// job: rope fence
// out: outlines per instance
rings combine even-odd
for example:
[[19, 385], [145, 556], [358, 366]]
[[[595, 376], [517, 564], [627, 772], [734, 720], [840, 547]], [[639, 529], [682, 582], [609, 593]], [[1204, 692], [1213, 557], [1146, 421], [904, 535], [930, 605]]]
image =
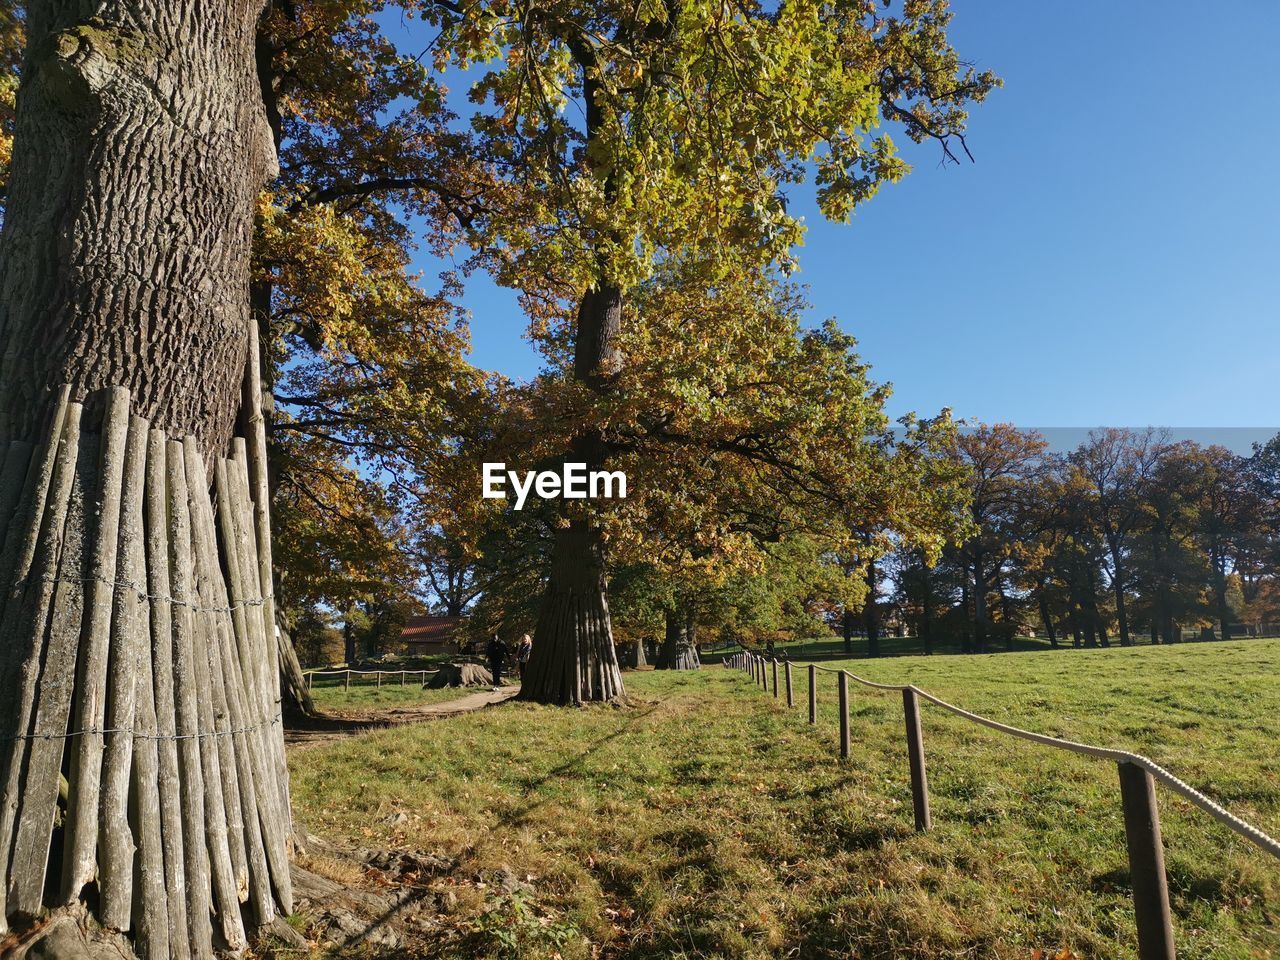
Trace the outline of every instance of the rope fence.
[[[1280, 841], [1237, 816], [1147, 757], [1133, 752], [1057, 738], [1006, 724], [961, 708], [913, 685], [874, 682], [846, 670], [806, 663], [809, 683], [808, 723], [817, 724], [816, 672], [837, 674], [841, 759], [850, 757], [851, 745], [848, 684], [850, 680], [873, 690], [902, 694], [910, 780], [916, 830], [927, 831], [932, 825], [924, 747], [919, 707], [921, 699], [968, 721], [1009, 736], [1117, 764], [1141, 960], [1174, 960], [1176, 954], [1155, 787], [1156, 781], [1163, 784], [1220, 823], [1275, 858], [1280, 859]], [[793, 661], [762, 656], [746, 649], [723, 660], [723, 666], [750, 674], [755, 684], [779, 699], [779, 667], [783, 673], [787, 708], [794, 707]]]

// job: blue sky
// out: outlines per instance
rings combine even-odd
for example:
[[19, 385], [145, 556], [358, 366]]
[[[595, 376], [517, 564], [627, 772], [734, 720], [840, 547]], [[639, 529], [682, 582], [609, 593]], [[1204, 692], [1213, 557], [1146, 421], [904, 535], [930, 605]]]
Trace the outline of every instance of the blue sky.
[[[1152, 424], [1179, 427], [1276, 427], [1280, 362], [1280, 86], [1274, 70], [1280, 2], [1251, 0], [1224, 7], [1185, 4], [955, 0], [952, 38], [963, 56], [1002, 75], [1006, 85], [973, 113], [969, 139], [977, 163], [940, 168], [938, 150], [897, 138], [916, 168], [903, 183], [882, 192], [847, 227], [823, 222], [806, 190], [792, 198], [811, 226], [798, 278], [810, 287], [815, 322], [832, 315], [857, 338], [877, 377], [896, 386], [890, 412], [932, 413], [947, 405], [959, 416], [1037, 427]], [[474, 363], [524, 379], [539, 367], [514, 296], [476, 277], [464, 297], [473, 314]]]

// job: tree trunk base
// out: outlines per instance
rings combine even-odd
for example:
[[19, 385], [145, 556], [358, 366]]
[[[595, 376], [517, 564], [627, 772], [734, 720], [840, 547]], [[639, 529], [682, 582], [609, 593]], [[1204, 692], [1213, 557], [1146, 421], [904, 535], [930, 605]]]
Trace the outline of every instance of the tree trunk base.
[[[211, 958], [215, 949], [243, 950], [249, 932], [292, 910], [289, 810], [270, 581], [261, 578], [264, 543], [254, 516], [266, 510], [251, 494], [255, 465], [243, 440], [234, 441], [231, 456], [208, 463], [192, 438], [174, 441], [131, 412], [129, 393], [114, 387], [82, 406], [64, 394], [45, 442], [0, 444], [0, 842], [1, 934], [47, 915], [70, 916], [89, 902], [102, 929], [128, 935], [144, 960]], [[55, 919], [48, 934], [72, 942], [67, 920]]]
[[493, 685], [492, 675], [488, 669], [477, 664], [469, 663], [443, 664], [434, 677], [427, 683], [426, 687], [433, 688], [479, 686], [489, 687]]
[[550, 580], [534, 636], [531, 656], [522, 681], [519, 699], [538, 703], [562, 705], [612, 701], [624, 695], [623, 681], [615, 649], [605, 591], [602, 549], [599, 533], [584, 521], [575, 521], [558, 530]]

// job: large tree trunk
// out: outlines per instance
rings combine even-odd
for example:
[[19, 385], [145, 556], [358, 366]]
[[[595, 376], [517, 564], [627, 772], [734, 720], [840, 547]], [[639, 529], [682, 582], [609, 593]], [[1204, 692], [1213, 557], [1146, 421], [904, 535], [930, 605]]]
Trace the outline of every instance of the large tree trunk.
[[139, 0], [124, 4], [31, 0], [5, 223], [0, 239], [0, 624], [0, 932], [52, 908], [89, 901], [103, 926], [132, 933], [144, 957], [211, 957], [216, 941], [234, 950], [244, 946], [247, 929], [292, 908], [286, 844], [290, 825], [274, 648], [264, 442], [257, 428], [232, 442], [237, 422], [260, 408], [260, 387], [248, 307], [249, 244], [255, 199], [275, 163], [253, 60], [258, 3]]
[[923, 551], [921, 551], [921, 565], [920, 569], [921, 581], [921, 610], [919, 631], [924, 653], [930, 656], [933, 652], [932, 624], [933, 620], [933, 606], [932, 583], [930, 571], [924, 560]]
[[1039, 591], [1038, 602], [1038, 606], [1042, 621], [1046, 631], [1046, 634], [1052, 648], [1056, 649], [1058, 645], [1056, 634], [1047, 598], [1044, 593], [1042, 585]]
[[60, 385], [70, 384], [74, 401], [107, 386], [128, 388], [136, 412], [173, 436], [194, 436], [204, 453], [225, 452], [241, 406], [241, 383], [246, 361], [250, 238], [255, 197], [274, 169], [274, 149], [263, 110], [253, 51], [259, 4], [241, 0], [216, 4], [148, 0], [127, 4], [33, 0], [28, 5], [28, 47], [19, 98], [2, 248], [4, 268], [0, 291], [0, 436], [33, 440], [43, 432]]
[[1116, 540], [1109, 538], [1109, 549], [1111, 554], [1113, 575], [1112, 582], [1113, 591], [1116, 603], [1117, 624], [1121, 645], [1127, 647], [1133, 645], [1128, 617], [1125, 590], [1125, 576], [1120, 545]]
[[865, 574], [868, 591], [863, 611], [863, 616], [867, 642], [868, 657], [878, 657], [880, 650], [880, 630], [879, 611], [877, 603], [878, 589], [878, 572], [876, 563], [873, 559], [868, 561]]
[[973, 568], [973, 577], [974, 587], [973, 591], [975, 648], [978, 653], [985, 653], [989, 629], [989, 616], [987, 606], [987, 590], [986, 573], [981, 552], [974, 557]]
[[[574, 512], [565, 517], [555, 539], [549, 582], [538, 621], [529, 668], [519, 697], [541, 703], [575, 703], [611, 700], [625, 693], [613, 640], [606, 596], [605, 547], [601, 533], [587, 514]], [[586, 292], [579, 309], [575, 344], [574, 377], [596, 392], [607, 392], [622, 356], [617, 344], [621, 322], [622, 294], [618, 287], [604, 286]], [[603, 466], [607, 451], [600, 431], [591, 428], [573, 439], [572, 460], [585, 463], [589, 471]]]
[[676, 609], [670, 609], [666, 610], [664, 640], [659, 659], [656, 665], [657, 669], [689, 670], [698, 668], [700, 664], [693, 633], [692, 617]]
[[1225, 573], [1227, 562], [1221, 551], [1215, 549], [1211, 554], [1211, 563], [1214, 573], [1215, 582], [1214, 587], [1216, 612], [1220, 628], [1220, 639], [1225, 640], [1230, 639], [1229, 606], [1227, 596], [1227, 578]]
[[535, 633], [531, 655], [519, 695], [521, 699], [550, 704], [574, 704], [615, 699], [623, 693], [622, 677], [613, 642], [607, 601], [603, 554], [598, 532], [582, 520], [574, 520], [557, 531], [551, 573]]

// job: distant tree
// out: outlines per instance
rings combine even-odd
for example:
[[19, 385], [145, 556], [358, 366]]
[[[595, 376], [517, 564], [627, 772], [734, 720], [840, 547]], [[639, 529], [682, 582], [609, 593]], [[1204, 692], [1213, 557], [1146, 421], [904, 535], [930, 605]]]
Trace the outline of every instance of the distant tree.
[[1150, 478], [1143, 501], [1144, 517], [1134, 539], [1134, 554], [1138, 571], [1138, 578], [1153, 642], [1173, 643], [1180, 639], [1180, 626], [1187, 622], [1198, 622], [1205, 611], [1205, 598], [1211, 578], [1208, 561], [1198, 542], [1200, 470], [1203, 464], [1195, 443], [1182, 442], [1165, 445]]
[[1070, 463], [1088, 483], [1090, 492], [1087, 504], [1107, 546], [1119, 636], [1123, 647], [1132, 645], [1125, 593], [1133, 586], [1128, 564], [1129, 541], [1142, 516], [1142, 501], [1146, 486], [1159, 456], [1161, 441], [1151, 428], [1142, 433], [1114, 428], [1090, 431], [1088, 439], [1069, 456]]
[[1198, 535], [1209, 565], [1215, 617], [1218, 621], [1220, 639], [1230, 639], [1233, 605], [1228, 597], [1240, 589], [1239, 577], [1234, 574], [1248, 549], [1252, 526], [1261, 519], [1262, 506], [1255, 498], [1257, 487], [1251, 481], [1247, 461], [1221, 446], [1214, 445], [1195, 451], [1198, 459], [1196, 478]]
[[960, 550], [971, 586], [971, 602], [973, 606], [974, 645], [977, 652], [984, 652], [991, 629], [989, 600], [992, 584], [1013, 551], [1013, 538], [1021, 513], [1028, 504], [1037, 474], [1043, 469], [1043, 457], [1047, 444], [1038, 433], [1022, 431], [1009, 424], [981, 425], [957, 434], [953, 456], [968, 470], [969, 508], [973, 533]]
[[[943, 0], [911, 3], [895, 18], [873, 7], [832, 7], [805, 0], [776, 7], [601, 3], [588, 10], [560, 0], [540, 0], [514, 9], [504, 2], [428, 4], [424, 16], [442, 34], [432, 47], [438, 65], [485, 63], [472, 95], [486, 107], [473, 120], [485, 149], [536, 214], [531, 220], [488, 219], [482, 241], [500, 252], [499, 279], [525, 291], [574, 384], [597, 402], [569, 438], [567, 458], [597, 468], [615, 459], [610, 410], [630, 362], [622, 341], [636, 293], [657, 265], [670, 258], [787, 263], [803, 231], [786, 207], [785, 187], [803, 178], [807, 158], [815, 159], [821, 209], [838, 221], [906, 170], [887, 136], [873, 130], [882, 118], [903, 126], [909, 136], [959, 149], [967, 103], [982, 99], [998, 81], [967, 69], [945, 39], [949, 15]], [[589, 512], [567, 509], [558, 527], [551, 576], [523, 696], [552, 703], [611, 698], [622, 693], [605, 600], [606, 533]]]

